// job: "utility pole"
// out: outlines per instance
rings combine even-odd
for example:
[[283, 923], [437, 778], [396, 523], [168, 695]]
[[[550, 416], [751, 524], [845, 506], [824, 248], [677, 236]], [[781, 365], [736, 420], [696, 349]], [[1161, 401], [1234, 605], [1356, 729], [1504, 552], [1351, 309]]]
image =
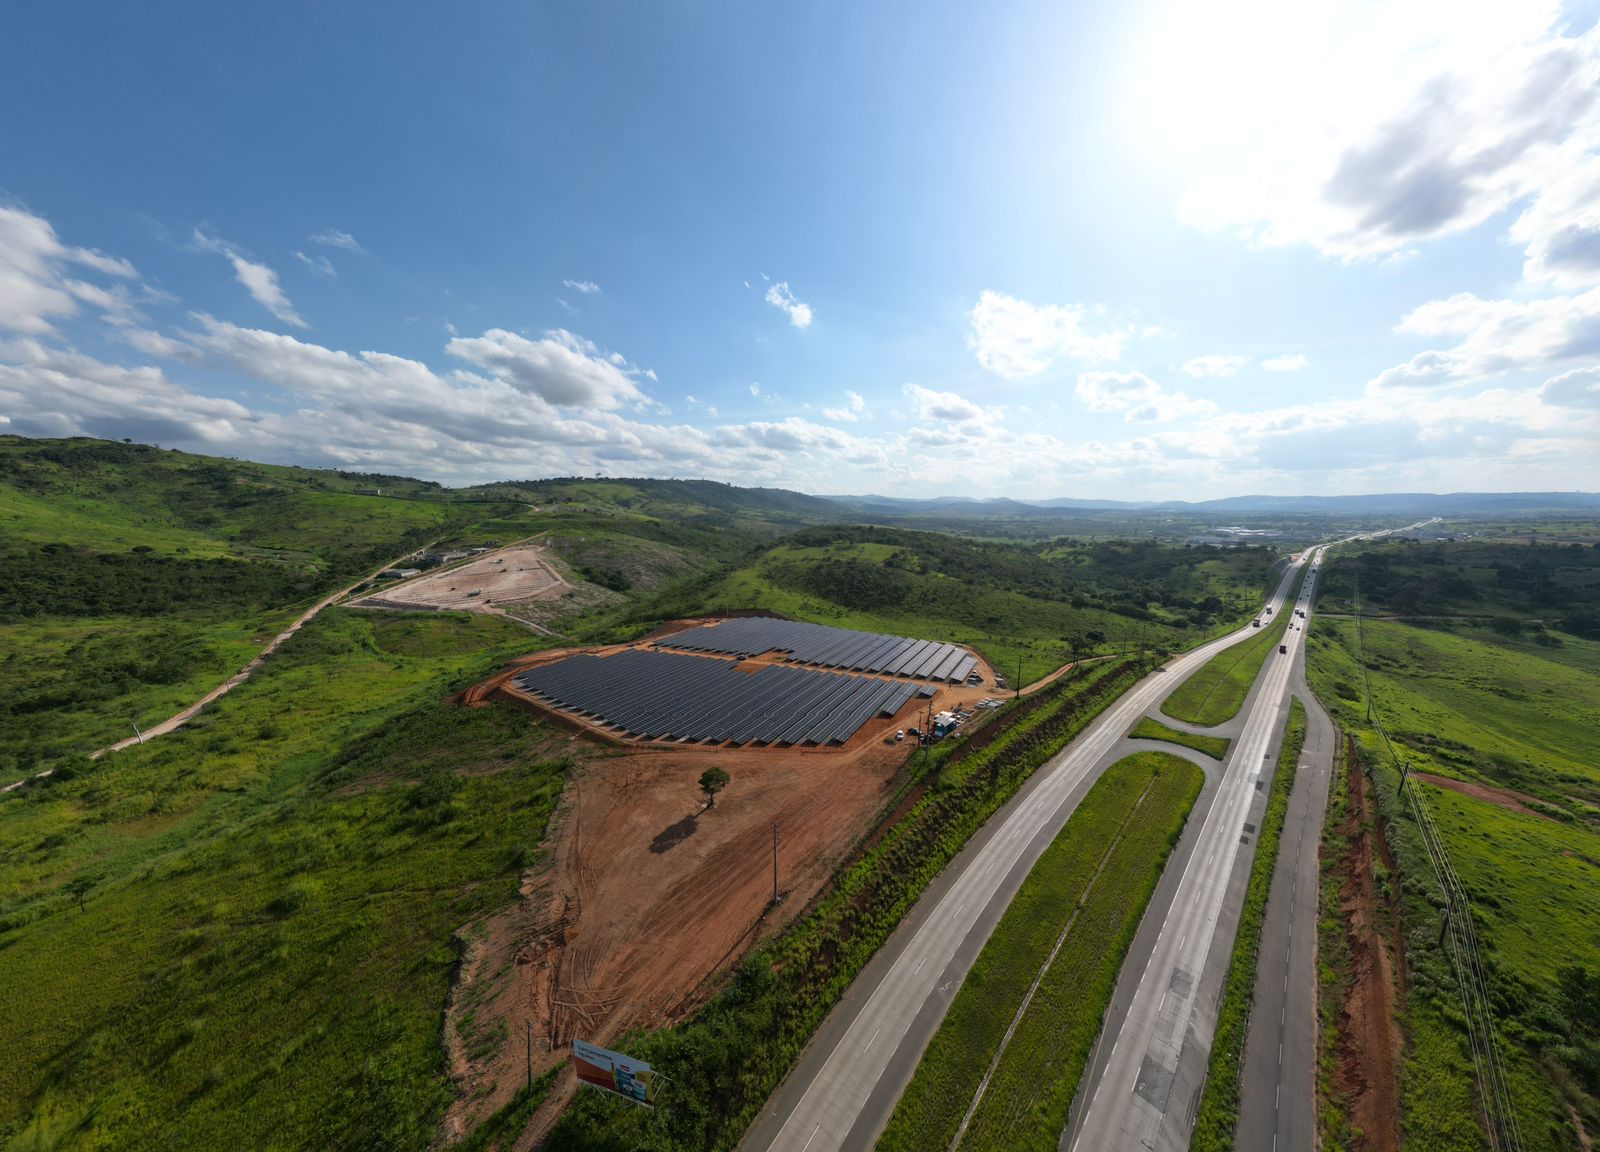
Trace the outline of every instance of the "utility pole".
[[532, 1020], [525, 1020], [526, 1032], [527, 1088], [531, 1092], [533, 1083], [532, 1070]]
[[773, 840], [773, 893], [772, 901], [775, 906], [779, 900], [779, 873], [778, 869], [779, 835], [779, 824], [775, 821], [772, 826]]
[[142, 733], [137, 724], [136, 720], [130, 722], [135, 730], [138, 741], [141, 746], [143, 742]]
[[1020, 698], [1021, 689], [1023, 682], [1023, 659], [1019, 652], [1019, 658], [1017, 678], [1015, 687], [1016, 693], [1016, 698]]

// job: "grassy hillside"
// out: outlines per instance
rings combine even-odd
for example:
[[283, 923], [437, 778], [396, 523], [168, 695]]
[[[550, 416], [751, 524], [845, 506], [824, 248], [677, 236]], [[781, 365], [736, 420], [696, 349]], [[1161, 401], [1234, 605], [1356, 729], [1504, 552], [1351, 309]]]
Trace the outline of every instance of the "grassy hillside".
[[592, 622], [597, 635], [622, 627], [641, 631], [660, 620], [701, 611], [762, 608], [822, 623], [972, 644], [1014, 679], [1020, 660], [1024, 681], [1031, 681], [1077, 654], [1108, 653], [1139, 645], [1176, 650], [1235, 624], [1258, 606], [1272, 577], [1273, 557], [1267, 550], [1166, 546], [1145, 542], [1084, 542], [1060, 540], [1009, 543], [869, 526], [834, 526], [801, 530], [731, 571], [690, 583]]
[[[1312, 684], [1346, 730], [1355, 734], [1373, 779], [1400, 875], [1382, 878], [1385, 892], [1398, 889], [1409, 967], [1402, 1000], [1406, 1052], [1401, 1078], [1402, 1123], [1408, 1147], [1425, 1150], [1481, 1148], [1484, 1138], [1472, 1121], [1476, 1096], [1452, 971], [1438, 947], [1440, 903], [1422, 842], [1398, 789], [1398, 774], [1365, 721], [1368, 694], [1410, 769], [1458, 783], [1454, 788], [1420, 782], [1451, 857], [1470, 893], [1502, 1035], [1508, 1043], [1518, 1117], [1529, 1149], [1576, 1147], [1569, 1105], [1582, 1116], [1590, 1132], [1600, 1131], [1600, 930], [1600, 643], [1542, 625], [1538, 632], [1441, 620], [1426, 628], [1398, 621], [1365, 621], [1363, 651], [1353, 619], [1316, 618], [1307, 653]], [[1524, 548], [1517, 554], [1492, 553], [1504, 567], [1474, 598], [1459, 594], [1453, 602], [1495, 606], [1497, 615], [1526, 622], [1545, 614], [1543, 580], [1527, 578], [1538, 571], [1568, 590], [1558, 611], [1577, 616], [1596, 607], [1585, 552]], [[1322, 587], [1323, 606], [1352, 586], [1354, 569], [1360, 567], [1365, 601], [1373, 563], [1370, 557], [1335, 560]], [[1394, 609], [1407, 593], [1396, 581], [1372, 610]]]
[[86, 771], [0, 801], [0, 1039], [0, 1146], [70, 1148], [171, 1147], [425, 1148], [450, 1095], [438, 1040], [439, 1013], [456, 959], [451, 934], [469, 919], [511, 898], [562, 786], [566, 763], [544, 755], [542, 729], [509, 708], [451, 708], [440, 695], [528, 645], [528, 634], [492, 617], [375, 615], [335, 610], [298, 635], [253, 679], [191, 727]]

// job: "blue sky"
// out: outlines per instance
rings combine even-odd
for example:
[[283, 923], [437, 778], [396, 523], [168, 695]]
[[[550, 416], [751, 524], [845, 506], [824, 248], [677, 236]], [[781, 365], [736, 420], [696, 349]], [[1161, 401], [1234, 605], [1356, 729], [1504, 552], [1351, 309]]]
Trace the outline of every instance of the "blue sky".
[[44, 5], [12, 14], [0, 63], [0, 431], [129, 437], [218, 455], [410, 473], [451, 483], [577, 473], [697, 476], [826, 492], [1201, 499], [1231, 494], [1600, 488], [1600, 42], [1592, 10], [1548, 4], [1306, 5], [1231, 0], [1218, 5], [803, 5]]

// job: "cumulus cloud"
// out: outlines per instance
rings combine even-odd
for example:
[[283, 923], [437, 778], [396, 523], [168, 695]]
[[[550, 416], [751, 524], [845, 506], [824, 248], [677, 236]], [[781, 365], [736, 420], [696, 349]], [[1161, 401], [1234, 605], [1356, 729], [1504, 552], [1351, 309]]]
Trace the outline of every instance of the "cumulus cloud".
[[55, 332], [54, 322], [77, 314], [80, 302], [100, 307], [113, 319], [124, 321], [133, 317], [131, 298], [120, 285], [109, 289], [70, 277], [68, 270], [76, 265], [117, 279], [132, 280], [137, 274], [129, 262], [93, 250], [64, 245], [48, 221], [20, 207], [0, 205], [0, 328], [37, 337]]
[[1403, 317], [1395, 331], [1407, 335], [1459, 338], [1454, 346], [1438, 354], [1448, 358], [1452, 375], [1470, 379], [1512, 369], [1544, 369], [1575, 359], [1600, 355], [1600, 286], [1575, 295], [1526, 299], [1484, 299], [1467, 292], [1423, 304]]
[[309, 240], [313, 243], [354, 252], [361, 252], [365, 250], [350, 233], [335, 229], [329, 229], [310, 235]]
[[842, 407], [829, 407], [823, 409], [823, 417], [838, 422], [858, 422], [866, 412], [866, 402], [860, 394], [847, 389], [844, 394], [846, 399], [846, 405]]
[[998, 407], [984, 408], [952, 392], [927, 389], [914, 383], [906, 383], [902, 392], [911, 403], [916, 419], [926, 422], [936, 422], [950, 424], [987, 424], [1003, 418], [1004, 410]]
[[583, 280], [563, 279], [563, 285], [585, 295], [591, 295], [601, 293], [601, 288], [598, 284], [591, 281]]
[[786, 280], [770, 284], [765, 296], [766, 302], [786, 314], [794, 327], [804, 329], [810, 326], [813, 320], [813, 311], [809, 305], [799, 300], [792, 292]]
[[1303, 354], [1285, 354], [1267, 359], [1262, 362], [1262, 368], [1270, 372], [1292, 372], [1301, 370], [1309, 366], [1308, 358]]
[[308, 327], [307, 323], [295, 310], [280, 286], [276, 272], [267, 265], [249, 260], [230, 244], [213, 233], [197, 227], [193, 233], [193, 242], [201, 250], [223, 255], [233, 267], [236, 279], [258, 303], [285, 324], [300, 328]]
[[1183, 365], [1183, 371], [1191, 377], [1199, 378], [1216, 377], [1230, 377], [1249, 362], [1249, 356], [1209, 354], [1192, 358]]
[[492, 329], [479, 338], [454, 337], [445, 348], [450, 354], [486, 370], [524, 392], [530, 392], [557, 406], [590, 406], [608, 409], [645, 402], [646, 398], [630, 377], [627, 361], [618, 354], [603, 357], [592, 343], [560, 328], [535, 341], [501, 329]]
[[1094, 331], [1085, 322], [1087, 311], [1081, 306], [1038, 305], [986, 289], [970, 314], [967, 345], [983, 368], [1006, 379], [1019, 379], [1043, 373], [1059, 357], [1090, 363], [1117, 359], [1126, 333], [1110, 329]]
[[1600, 365], [1568, 371], [1549, 379], [1537, 390], [1543, 403], [1561, 407], [1600, 409]]
[[1141, 373], [1096, 371], [1079, 374], [1075, 390], [1078, 399], [1090, 410], [1097, 412], [1123, 412], [1125, 421], [1131, 423], [1163, 422], [1185, 416], [1206, 415], [1217, 411], [1217, 406], [1209, 400], [1191, 398], [1182, 392], [1166, 390], [1151, 378]]
[[[1368, 3], [1357, 0], [1309, 10], [1239, 1], [1152, 22], [1166, 47], [1153, 54], [1167, 90], [1187, 94], [1170, 118], [1203, 160], [1179, 207], [1185, 218], [1202, 226], [1237, 229], [1254, 242], [1267, 245], [1307, 244], [1341, 260], [1405, 254], [1418, 243], [1475, 228], [1510, 207], [1520, 212], [1510, 234], [1527, 249], [1527, 274], [1568, 288], [1594, 281], [1600, 267], [1591, 243], [1597, 226], [1595, 150], [1600, 146], [1600, 30], [1570, 22], [1556, 0]], [[1237, 77], [1232, 82], [1194, 85], [1202, 69], [1205, 75]]]

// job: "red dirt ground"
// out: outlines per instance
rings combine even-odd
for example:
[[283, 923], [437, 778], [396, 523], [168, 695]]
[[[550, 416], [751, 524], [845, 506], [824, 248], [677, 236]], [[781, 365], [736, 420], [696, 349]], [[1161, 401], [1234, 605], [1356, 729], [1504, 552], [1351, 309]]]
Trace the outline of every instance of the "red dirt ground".
[[1443, 789], [1449, 790], [1517, 812], [1548, 819], [1550, 818], [1528, 806], [1532, 798], [1512, 790], [1415, 771], [1415, 778]]
[[[525, 1020], [534, 1021], [535, 1075], [564, 1057], [574, 1036], [605, 1045], [632, 1027], [661, 1027], [684, 1017], [710, 997], [721, 977], [757, 942], [768, 939], [807, 907], [846, 856], [874, 827], [915, 744], [892, 742], [894, 729], [918, 723], [928, 702], [914, 698], [893, 719], [873, 719], [841, 748], [726, 748], [641, 745], [560, 716], [572, 730], [569, 747], [590, 754], [567, 787], [553, 828], [551, 864], [524, 881], [522, 900], [463, 932], [467, 950], [447, 1014], [446, 1047], [462, 1096], [446, 1118], [450, 1140], [508, 1100], [525, 1078]], [[572, 650], [535, 653], [461, 695], [464, 705], [485, 704], [491, 696], [556, 717], [509, 690], [505, 681], [530, 665], [570, 655]], [[474, 1064], [466, 1055], [470, 1039], [460, 1032], [507, 1020], [510, 1036], [493, 1056]], [[568, 1072], [516, 1147], [530, 1147], [576, 1090]], [[948, 686], [935, 697], [935, 710], [992, 695], [992, 671], [980, 663], [987, 686]], [[703, 809], [697, 778], [710, 765], [726, 769], [732, 780], [711, 809]], [[772, 908], [772, 825], [780, 828], [779, 886], [784, 900]]]
[[1397, 1071], [1402, 1042], [1395, 1013], [1397, 983], [1404, 988], [1404, 957], [1397, 909], [1390, 908], [1395, 938], [1387, 941], [1378, 926], [1379, 896], [1373, 874], [1374, 845], [1392, 874], [1393, 868], [1368, 782], [1347, 739], [1345, 759], [1350, 806], [1339, 830], [1351, 846], [1339, 895], [1339, 910], [1345, 923], [1350, 957], [1349, 982], [1340, 1012], [1335, 1088], [1349, 1104], [1349, 1120], [1356, 1133], [1352, 1147], [1359, 1152], [1399, 1152]]

